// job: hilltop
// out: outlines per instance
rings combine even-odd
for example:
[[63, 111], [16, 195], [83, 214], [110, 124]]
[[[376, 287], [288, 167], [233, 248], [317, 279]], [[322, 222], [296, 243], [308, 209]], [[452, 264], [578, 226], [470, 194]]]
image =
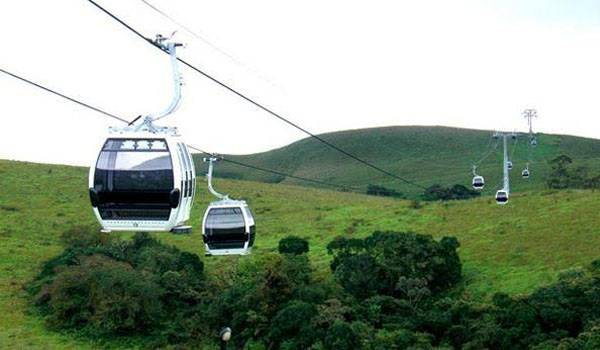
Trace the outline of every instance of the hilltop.
[[[559, 272], [585, 265], [600, 256], [600, 218], [597, 214], [600, 208], [596, 193], [589, 191], [546, 191], [516, 194], [508, 207], [499, 207], [489, 198], [458, 202], [417, 204], [412, 202], [288, 185], [217, 179], [217, 186], [236, 197], [248, 199], [257, 218], [258, 236], [252, 257], [204, 258], [200, 234], [200, 217], [210, 199], [206, 191], [199, 191], [192, 215], [193, 233], [188, 235], [155, 234], [160, 240], [201, 256], [204, 260], [209, 274], [219, 276], [236, 267], [240, 259], [253, 259], [261, 253], [275, 251], [278, 240], [290, 234], [307, 238], [311, 244], [310, 258], [318, 274], [324, 277], [329, 274], [328, 264], [331, 258], [326, 252], [325, 245], [337, 236], [364, 237], [376, 230], [410, 231], [433, 235], [438, 238], [449, 235], [457, 237], [461, 244], [460, 256], [464, 264], [464, 292], [476, 299], [486, 299], [496, 292], [504, 292], [514, 295], [526, 293], [555, 280]], [[83, 168], [4, 161], [0, 161], [0, 257], [0, 297], [0, 343], [9, 347], [48, 348], [59, 347], [86, 348], [103, 346], [47, 330], [40, 318], [27, 312], [26, 297], [22, 288], [39, 270], [41, 264], [61, 251], [60, 234], [68, 228], [77, 225], [97, 225], [89, 206], [87, 192], [87, 169]]]
[[[491, 139], [491, 131], [474, 130], [443, 127], [396, 126], [335, 132], [319, 135], [324, 139], [346, 150], [351, 153], [393, 173], [426, 187], [436, 184], [447, 186], [457, 184], [471, 185], [471, 165], [496, 146], [496, 141]], [[262, 153], [240, 156], [225, 156], [230, 159], [303, 177], [364, 189], [370, 184], [382, 185], [399, 191], [413, 198], [421, 193], [420, 189], [393, 179], [371, 169], [331, 149], [314, 139], [307, 138], [281, 148]], [[593, 169], [600, 169], [600, 140], [561, 135], [538, 134], [539, 145], [531, 152], [531, 163], [532, 177], [526, 181], [520, 179], [520, 172], [529, 159], [528, 145], [524, 136], [516, 144], [511, 140], [510, 148], [515, 166], [513, 177], [512, 190], [516, 192], [544, 189], [546, 177], [550, 169], [547, 161], [565, 153], [576, 161], [575, 166], [586, 165]], [[295, 184], [305, 186], [315, 186], [302, 181], [240, 167], [223, 161], [214, 171], [217, 177], [275, 183]], [[501, 183], [502, 165], [502, 145], [500, 141], [497, 148], [480, 166], [480, 173], [485, 176], [489, 186], [484, 193], [490, 195], [498, 189]], [[196, 160], [197, 167], [204, 171], [200, 155]]]

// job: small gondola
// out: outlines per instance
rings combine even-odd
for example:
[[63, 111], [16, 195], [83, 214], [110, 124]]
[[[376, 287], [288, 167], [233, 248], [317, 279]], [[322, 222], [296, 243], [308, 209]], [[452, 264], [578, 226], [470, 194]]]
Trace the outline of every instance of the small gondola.
[[524, 169], [522, 172], [522, 176], [524, 179], [528, 179], [530, 177], [530, 173], [529, 169]]
[[250, 253], [255, 239], [256, 230], [253, 216], [246, 202], [239, 200], [222, 199], [211, 203], [205, 213], [203, 221], [203, 239], [205, 246], [207, 255], [246, 255]]
[[203, 159], [209, 163], [207, 177], [209, 191], [220, 200], [210, 203], [204, 214], [202, 225], [203, 240], [205, 247], [205, 251], [206, 255], [245, 255], [250, 254], [255, 240], [256, 232], [255, 221], [251, 211], [247, 203], [242, 200], [232, 200], [226, 195], [221, 194], [214, 190], [212, 183], [213, 163], [219, 160], [219, 158], [212, 157]]
[[507, 164], [508, 170], [512, 170], [513, 169], [513, 165], [512, 161], [508, 161]]
[[503, 190], [498, 190], [500, 191], [497, 191], [495, 199], [496, 199], [496, 203], [500, 205], [504, 205], [508, 203], [509, 199], [509, 195], [507, 191]]
[[473, 189], [478, 190], [483, 190], [485, 186], [485, 180], [483, 176], [480, 176], [478, 175], [473, 177], [472, 184]]

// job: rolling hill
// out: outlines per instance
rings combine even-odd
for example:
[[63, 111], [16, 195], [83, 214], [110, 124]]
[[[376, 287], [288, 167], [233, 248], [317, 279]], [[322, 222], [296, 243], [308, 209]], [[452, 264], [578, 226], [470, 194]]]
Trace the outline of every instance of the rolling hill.
[[[291, 234], [307, 238], [311, 244], [310, 259], [321, 278], [329, 276], [328, 261], [325, 245], [337, 236], [364, 237], [377, 230], [413, 231], [438, 237], [449, 235], [456, 236], [461, 244], [460, 255], [464, 265], [464, 289], [469, 298], [486, 299], [496, 292], [505, 292], [513, 295], [525, 293], [555, 280], [559, 272], [585, 265], [600, 256], [600, 204], [597, 193], [590, 191], [548, 191], [526, 192], [514, 195], [507, 207], [496, 206], [490, 197], [458, 202], [416, 204], [412, 202], [282, 184], [269, 184], [245, 181], [216, 179], [216, 185], [233, 196], [247, 199], [253, 208], [257, 221], [258, 235], [253, 255], [248, 257], [204, 258], [199, 229], [201, 214], [211, 199], [206, 191], [199, 191], [192, 215], [193, 233], [188, 235], [154, 234], [163, 241], [199, 255], [204, 259], [208, 275], [219, 279], [235, 268], [241, 259], [252, 259], [262, 253], [276, 250], [278, 240]], [[36, 275], [42, 263], [62, 250], [60, 234], [74, 225], [97, 225], [89, 206], [87, 192], [87, 169], [82, 168], [6, 161], [0, 161], [0, 348], [114, 348], [133, 347], [129, 340], [91, 340], [74, 334], [53, 332], [45, 327], [42, 319], [28, 312], [27, 301], [23, 286]], [[588, 152], [592, 154], [595, 146], [590, 144]], [[567, 141], [558, 147], [571, 147]]]
[[[480, 165], [480, 173], [486, 177], [488, 186], [485, 192], [490, 195], [500, 187], [502, 172], [502, 144], [491, 140], [491, 131], [487, 131], [439, 127], [398, 126], [344, 131], [319, 135], [324, 139], [346, 150], [351, 153], [393, 173], [427, 187], [434, 184], [449, 185], [459, 184], [470, 185], [472, 164], [492, 149], [497, 149]], [[262, 153], [240, 156], [225, 156], [230, 159], [303, 177], [366, 189], [368, 184], [376, 184], [397, 190], [413, 198], [422, 193], [421, 189], [403, 183], [371, 169], [331, 149], [314, 139], [307, 138], [278, 149]], [[528, 145], [524, 136], [516, 144], [511, 141], [510, 149], [515, 167], [511, 190], [518, 192], [544, 188], [545, 180], [549, 170], [548, 160], [564, 153], [576, 160], [575, 165], [586, 165], [593, 169], [600, 169], [600, 140], [582, 138], [570, 136], [540, 134], [538, 138], [540, 144], [531, 152], [531, 163], [532, 177], [526, 181], [520, 179], [520, 172], [529, 159]], [[302, 181], [262, 172], [223, 162], [217, 166], [215, 173], [217, 177], [286, 184], [313, 185]], [[205, 171], [200, 156], [195, 160], [199, 170]]]

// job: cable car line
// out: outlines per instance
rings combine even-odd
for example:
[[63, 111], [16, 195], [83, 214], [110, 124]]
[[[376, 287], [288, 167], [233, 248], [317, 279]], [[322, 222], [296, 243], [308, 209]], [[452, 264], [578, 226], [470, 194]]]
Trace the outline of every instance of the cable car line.
[[[339, 188], [346, 191], [351, 190], [358, 193], [365, 193], [356, 187], [341, 185], [319, 180], [302, 177], [275, 170], [257, 166], [226, 158], [224, 158], [223, 161], [243, 167], [290, 178], [306, 182], [328, 186], [334, 188]], [[39, 84], [20, 76], [0, 68], [0, 72], [26, 83], [63, 98], [77, 104], [104, 115], [108, 117], [113, 118], [129, 125], [129, 121], [97, 107], [91, 105], [82, 101], [66, 95]], [[206, 155], [214, 156], [214, 153], [207, 152], [188, 144], [188, 147]]]
[[[475, 161], [475, 165], [479, 165], [485, 161], [491, 155], [497, 153], [499, 144], [499, 142], [500, 141], [496, 140], [496, 144], [494, 145], [492, 149], [491, 149], [481, 158], [476, 162]], [[488, 147], [489, 147], [491, 143], [491, 141], [489, 145], [488, 143]], [[490, 140], [492, 139], [491, 137]]]
[[[484, 190], [485, 186], [485, 180], [484, 176], [480, 175], [477, 170], [480, 164], [488, 158], [489, 156], [497, 151], [498, 145], [499, 140], [496, 140], [496, 144], [488, 151], [485, 151], [484, 155], [477, 161], [472, 165], [472, 179], [471, 183], [474, 190], [480, 191]], [[492, 145], [492, 141], [494, 137], [490, 137], [487, 144], [486, 149]]]
[[[359, 193], [365, 193], [361, 189], [351, 186], [330, 183], [314, 179], [307, 178], [289, 174], [269, 169], [254, 165], [252, 165], [226, 158], [223, 158], [222, 161], [230, 163], [242, 167], [269, 173], [290, 178], [313, 183], [341, 189], [345, 191], [349, 191], [348, 190]], [[210, 157], [215, 157], [216, 154], [208, 152], [194, 146], [188, 144], [188, 147], [194, 150]]]
[[123, 118], [117, 116], [113, 114], [90, 105], [74, 98], [68, 96], [49, 88], [22, 77], [16, 74], [12, 73], [0, 68], [0, 72], [22, 81], [36, 87], [63, 98], [87, 108], [93, 110], [106, 116], [117, 120], [125, 123], [129, 123], [129, 121]]
[[151, 3], [146, 0], [139, 0], [146, 6], [167, 19], [176, 25], [180, 27], [192, 35], [223, 55], [227, 57], [234, 62], [240, 64], [237, 59], [220, 48], [202, 36], [198, 34], [182, 23], [178, 21], [167, 13]]
[[180, 27], [191, 35], [197, 39], [201, 41], [230, 60], [237, 65], [251, 72], [256, 75], [263, 80], [272, 85], [275, 86], [277, 85], [257, 70], [245, 64], [235, 57], [219, 47], [181, 22], [177, 20], [173, 17], [153, 4], [146, 0], [140, 0], [143, 4], [161, 16], [167, 19], [175, 25]]
[[[424, 190], [427, 188], [410, 180], [403, 178], [367, 161], [362, 159], [300, 126], [260, 103], [242, 93], [211, 75], [180, 58], [177, 58], [178, 61], [222, 87], [241, 98], [289, 125], [299, 130], [327, 146], [368, 167], [405, 183], [419, 188]], [[97, 3], [93, 0], [86, 0], [139, 37], [153, 46], [166, 53], [166, 51], [150, 39], [145, 36], [112, 13]]]

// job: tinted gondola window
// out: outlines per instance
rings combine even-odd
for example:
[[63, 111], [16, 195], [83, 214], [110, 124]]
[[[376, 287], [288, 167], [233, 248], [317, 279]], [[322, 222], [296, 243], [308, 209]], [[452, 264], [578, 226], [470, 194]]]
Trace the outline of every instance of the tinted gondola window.
[[246, 229], [243, 214], [241, 208], [212, 208], [209, 212], [207, 217], [205, 226], [207, 234], [245, 234]]
[[108, 139], [98, 159], [94, 181], [96, 191], [170, 191], [173, 187], [172, 161], [165, 140], [138, 140]]
[[174, 178], [170, 153], [165, 140], [157, 139], [109, 139], [104, 145], [97, 162], [94, 178], [94, 189], [98, 196], [98, 209], [101, 217], [105, 219], [120, 220], [168, 220], [171, 212], [170, 201], [170, 193], [174, 186]]

